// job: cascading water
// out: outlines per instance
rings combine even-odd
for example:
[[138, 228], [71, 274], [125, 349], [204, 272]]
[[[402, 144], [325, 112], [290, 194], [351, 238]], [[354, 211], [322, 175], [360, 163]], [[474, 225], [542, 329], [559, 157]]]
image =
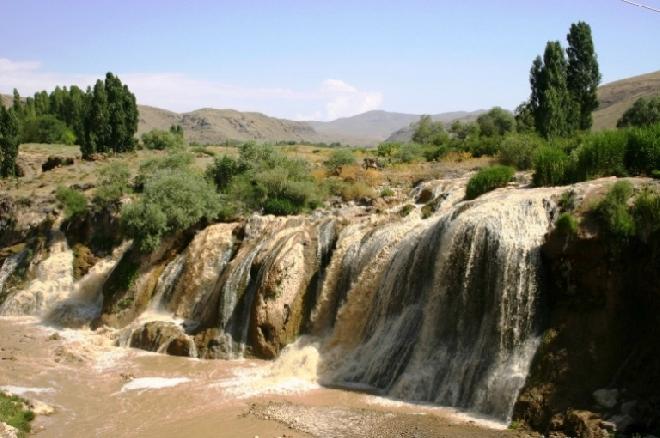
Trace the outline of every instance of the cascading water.
[[[340, 309], [334, 332], [327, 343], [329, 348], [341, 350], [327, 355], [332, 358], [341, 357], [339, 361], [327, 360], [322, 378], [331, 383], [373, 388], [397, 398], [459, 407], [504, 419], [508, 417], [518, 391], [524, 381], [535, 347], [536, 309], [540, 263], [540, 244], [550, 224], [550, 214], [544, 193], [526, 194], [509, 193], [499, 197], [493, 196], [461, 206], [439, 218], [421, 234], [414, 234], [401, 241], [393, 255], [382, 267], [376, 295], [365, 303], [362, 290], [348, 291], [346, 304]], [[357, 348], [355, 340], [345, 338], [348, 332], [358, 339]], [[354, 307], [364, 319], [356, 319]]]
[[[198, 233], [186, 249], [145, 266], [128, 297], [135, 315], [120, 325], [119, 344], [186, 356], [234, 358], [249, 352], [273, 358], [307, 328], [313, 339], [289, 345], [269, 371], [274, 375], [299, 374], [290, 364], [306, 369], [303, 374], [328, 385], [361, 388], [402, 399], [458, 407], [503, 419], [507, 419], [536, 347], [540, 261], [539, 248], [552, 220], [554, 189], [504, 189], [489, 193], [474, 201], [463, 201], [465, 178], [429, 182], [412, 193], [414, 200], [430, 198], [436, 213], [423, 220], [419, 204], [406, 218], [399, 215], [400, 205], [376, 214], [360, 207], [343, 207], [306, 217], [277, 218], [256, 215], [243, 224], [215, 224]], [[51, 314], [55, 303], [77, 300], [71, 272], [72, 255], [63, 238], [55, 233], [47, 257], [38, 262], [36, 279], [25, 290], [12, 293], [1, 307], [0, 314]], [[109, 265], [100, 264], [91, 271], [96, 286], [103, 282], [120, 256], [119, 252]], [[103, 296], [95, 286], [86, 301], [99, 312]], [[0, 286], [8, 274], [16, 260], [7, 258], [0, 270]]]

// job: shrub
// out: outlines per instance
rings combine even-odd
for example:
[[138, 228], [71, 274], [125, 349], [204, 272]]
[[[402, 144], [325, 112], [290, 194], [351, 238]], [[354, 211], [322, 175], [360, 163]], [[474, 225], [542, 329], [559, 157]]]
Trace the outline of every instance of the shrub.
[[339, 185], [338, 190], [339, 194], [345, 202], [351, 200], [355, 201], [367, 199], [373, 199], [376, 197], [374, 192], [372, 188], [362, 182], [357, 182], [353, 183], [344, 183]]
[[584, 144], [578, 148], [577, 153], [578, 158], [577, 163], [577, 178], [580, 180], [586, 180], [600, 177], [613, 175], [618, 176], [626, 176], [626, 172], [625, 159], [628, 142], [628, 132], [624, 130], [606, 131], [592, 134], [586, 138]]
[[381, 190], [380, 195], [382, 197], [389, 197], [394, 196], [395, 193], [394, 192], [390, 187], [385, 187]]
[[34, 413], [27, 408], [27, 402], [19, 397], [18, 396], [10, 395], [0, 392], [0, 421], [19, 430], [20, 436], [31, 431], [31, 427], [30, 423], [35, 417]]
[[168, 131], [155, 129], [143, 134], [141, 138], [144, 147], [148, 149], [163, 150], [183, 149], [184, 143], [183, 135], [172, 130]]
[[67, 187], [62, 186], [58, 186], [56, 190], [55, 196], [57, 200], [63, 206], [66, 218], [71, 218], [86, 211], [87, 205], [87, 200], [83, 193]]
[[168, 153], [165, 157], [154, 158], [146, 160], [140, 164], [139, 171], [135, 179], [135, 186], [136, 190], [142, 190], [146, 180], [153, 176], [160, 171], [168, 171], [187, 170], [193, 161], [193, 155], [188, 153], [176, 151]]
[[498, 156], [499, 162], [506, 165], [510, 165], [522, 170], [530, 169], [532, 166], [534, 153], [537, 149], [545, 144], [544, 140], [539, 136], [531, 134], [514, 134], [506, 136], [500, 144]]
[[53, 115], [42, 115], [27, 119], [22, 124], [21, 141], [25, 143], [51, 143], [72, 145], [76, 143], [76, 137], [72, 130], [62, 121]]
[[634, 235], [635, 231], [635, 223], [633, 217], [629, 211], [627, 203], [632, 194], [632, 185], [626, 181], [617, 181], [612, 187], [605, 197], [596, 207], [595, 212], [600, 223], [606, 233], [616, 238], [624, 240]]
[[94, 200], [94, 203], [102, 208], [117, 205], [122, 197], [127, 191], [129, 186], [130, 172], [126, 164], [119, 162], [113, 162], [101, 168], [97, 180], [97, 188]]
[[339, 175], [343, 167], [346, 166], [355, 164], [356, 160], [354, 155], [351, 151], [347, 150], [335, 150], [329, 158], [329, 159], [324, 162], [324, 165], [327, 169], [329, 174], [334, 175]]
[[506, 186], [508, 182], [512, 179], [515, 172], [514, 169], [508, 166], [497, 165], [479, 170], [468, 182], [466, 189], [466, 199], [474, 199], [484, 193], [488, 192], [496, 188]]
[[650, 97], [642, 97], [635, 101], [631, 108], [628, 109], [617, 123], [617, 127], [626, 127], [633, 126], [638, 127], [645, 126], [649, 126], [660, 122], [660, 95], [656, 96]]
[[204, 219], [212, 220], [219, 216], [223, 210], [218, 196], [214, 188], [206, 179], [190, 170], [179, 170], [163, 170], [148, 178], [145, 184], [143, 195], [135, 202], [124, 207], [121, 215], [122, 223], [128, 236], [132, 237], [140, 250], [149, 251], [157, 247], [163, 236], [187, 229]]
[[660, 169], [660, 124], [651, 127], [645, 128], [634, 129], [629, 132], [627, 148], [625, 156], [625, 164], [631, 174], [642, 174], [651, 175], [655, 169]]
[[578, 228], [578, 222], [576, 218], [570, 213], [564, 211], [558, 218], [555, 224], [558, 231], [564, 234], [569, 235], [576, 235]]
[[207, 168], [206, 175], [214, 182], [216, 186], [221, 192], [225, 192], [231, 183], [234, 177], [245, 171], [245, 168], [235, 159], [225, 155], [215, 159], [213, 163]]
[[405, 217], [409, 215], [415, 208], [414, 205], [410, 204], [406, 204], [399, 210], [399, 214], [401, 217]]
[[535, 186], [555, 186], [563, 184], [566, 180], [569, 166], [569, 157], [560, 149], [550, 146], [542, 146], [535, 151], [533, 158], [533, 169], [534, 167], [533, 182]]
[[642, 241], [647, 241], [649, 237], [660, 230], [660, 193], [644, 190], [636, 199], [633, 206], [632, 213], [634, 220], [637, 234]]

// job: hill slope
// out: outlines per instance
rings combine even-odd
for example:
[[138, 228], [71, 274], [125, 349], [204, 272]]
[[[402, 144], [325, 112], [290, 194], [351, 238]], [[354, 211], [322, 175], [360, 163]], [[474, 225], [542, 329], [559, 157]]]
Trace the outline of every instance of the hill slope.
[[618, 120], [623, 114], [639, 97], [656, 95], [660, 95], [660, 70], [656, 72], [645, 74], [609, 83], [601, 86], [598, 91], [600, 105], [593, 115], [594, 121], [593, 130], [599, 130], [611, 128], [615, 128]]

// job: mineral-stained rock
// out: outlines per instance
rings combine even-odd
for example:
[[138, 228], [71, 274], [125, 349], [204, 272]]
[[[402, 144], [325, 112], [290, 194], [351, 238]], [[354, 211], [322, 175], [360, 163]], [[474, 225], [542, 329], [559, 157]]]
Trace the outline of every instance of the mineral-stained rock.
[[154, 321], [150, 321], [133, 331], [130, 337], [129, 346], [132, 347], [154, 352], [165, 352], [170, 355], [179, 356], [190, 357], [193, 352], [194, 345], [191, 339], [185, 334], [180, 326], [172, 322]]

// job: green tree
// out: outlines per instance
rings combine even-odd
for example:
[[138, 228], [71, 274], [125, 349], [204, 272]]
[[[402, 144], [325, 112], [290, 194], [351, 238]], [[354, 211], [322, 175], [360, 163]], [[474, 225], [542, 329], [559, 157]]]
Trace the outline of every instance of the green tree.
[[477, 123], [479, 127], [480, 135], [488, 137], [502, 136], [507, 133], [512, 132], [515, 128], [515, 119], [511, 113], [499, 107], [494, 107], [486, 113], [481, 115], [477, 119]]
[[575, 124], [572, 118], [575, 114], [574, 107], [574, 102], [568, 89], [567, 78], [567, 62], [560, 43], [556, 41], [547, 43], [543, 58], [543, 64], [540, 71], [535, 71], [538, 67], [538, 60], [534, 60], [533, 73], [533, 86], [537, 87], [532, 93], [532, 97], [538, 100], [538, 107], [534, 118], [539, 133], [545, 138], [567, 136], [573, 133], [575, 129]]
[[66, 123], [60, 120], [53, 115], [48, 114], [25, 119], [21, 128], [21, 141], [24, 143], [45, 143], [50, 144], [54, 143], [71, 145], [75, 144], [76, 137], [73, 131], [68, 127]]
[[81, 151], [84, 158], [88, 158], [96, 152], [105, 152], [107, 144], [109, 140], [110, 128], [110, 124], [107, 95], [105, 91], [105, 86], [102, 80], [98, 80], [92, 90], [88, 90], [89, 108], [85, 120], [84, 128], [85, 134], [81, 146]]
[[129, 187], [130, 173], [128, 166], [124, 163], [116, 161], [106, 165], [100, 169], [97, 181], [97, 187], [94, 199], [94, 204], [102, 208], [109, 208], [118, 206], [123, 195], [127, 192]]
[[514, 117], [516, 124], [516, 131], [520, 133], [532, 133], [536, 131], [534, 116], [532, 105], [531, 101], [527, 101], [520, 104], [514, 111]]
[[19, 137], [19, 121], [15, 111], [12, 109], [7, 109], [0, 103], [0, 177], [7, 177], [16, 175], [16, 159], [18, 155]]
[[138, 120], [138, 111], [135, 96], [131, 93], [126, 85], [123, 85], [120, 79], [111, 73], [107, 73], [105, 80], [105, 89], [108, 101], [109, 127], [109, 135], [108, 142], [105, 146], [115, 152], [123, 152], [133, 150], [135, 145], [134, 139], [134, 135], [137, 130]]
[[567, 38], [568, 42], [567, 54], [568, 58], [567, 71], [567, 86], [575, 102], [578, 120], [578, 128], [582, 130], [589, 130], [592, 125], [592, 113], [598, 106], [597, 89], [601, 79], [597, 56], [593, 44], [591, 28], [587, 23], [581, 21], [571, 25]]
[[627, 127], [631, 126], [640, 127], [649, 126], [655, 124], [660, 123], [660, 95], [656, 96], [650, 97], [641, 97], [635, 101], [633, 105], [627, 110], [624, 113], [617, 123], [617, 127]]
[[413, 142], [421, 144], [433, 144], [437, 146], [444, 144], [448, 141], [448, 136], [441, 121], [434, 122], [429, 115], [422, 115], [415, 128], [412, 138]]

